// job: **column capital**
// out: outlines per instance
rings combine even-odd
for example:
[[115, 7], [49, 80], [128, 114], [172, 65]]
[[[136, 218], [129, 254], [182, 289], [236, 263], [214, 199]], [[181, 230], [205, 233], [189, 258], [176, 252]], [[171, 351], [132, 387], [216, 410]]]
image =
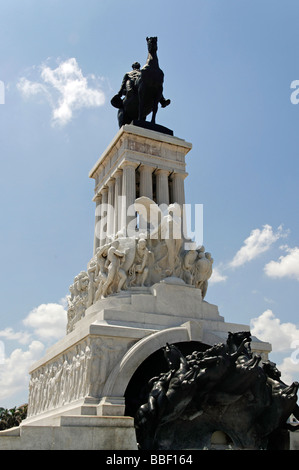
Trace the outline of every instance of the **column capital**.
[[116, 179], [122, 176], [123, 173], [122, 169], [118, 168], [117, 168], [112, 175], [112, 178]]
[[107, 182], [108, 189], [112, 186], [116, 185], [115, 184], [115, 178], [111, 177], [113, 178], [110, 178]]
[[159, 175], [163, 175], [168, 176], [171, 172], [169, 170], [160, 168], [158, 168], [155, 170], [155, 174]]
[[139, 170], [142, 171], [147, 170], [153, 172], [156, 168], [157, 167], [153, 166], [143, 163], [141, 163], [139, 167]]
[[180, 178], [184, 180], [188, 175], [188, 173], [184, 172], [185, 173], [177, 172], [173, 172], [170, 176], [170, 177], [172, 180], [176, 178]]
[[96, 193], [92, 200], [94, 201], [92, 202], [96, 202], [96, 204], [100, 203], [102, 198], [102, 194], [99, 192], [97, 193]]
[[119, 167], [121, 169], [130, 168], [128, 167], [136, 169], [138, 167], [139, 163], [137, 162], [132, 161], [128, 160], [124, 160], [126, 161], [123, 161]]

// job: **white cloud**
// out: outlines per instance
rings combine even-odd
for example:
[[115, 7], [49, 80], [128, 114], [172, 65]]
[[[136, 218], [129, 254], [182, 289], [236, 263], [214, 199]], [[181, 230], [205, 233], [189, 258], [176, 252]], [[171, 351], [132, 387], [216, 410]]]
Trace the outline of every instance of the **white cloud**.
[[42, 304], [36, 308], [33, 309], [23, 321], [25, 326], [33, 328], [35, 333], [39, 338], [44, 339], [58, 339], [64, 336], [66, 332], [67, 314], [63, 305], [58, 304], [54, 303], [49, 303], [47, 304]]
[[30, 97], [34, 95], [36, 95], [40, 93], [48, 95], [48, 91], [47, 88], [43, 84], [36, 82], [32, 82], [26, 78], [22, 77], [17, 84], [17, 87], [22, 94], [26, 97]]
[[254, 229], [245, 240], [242, 247], [237, 252], [231, 262], [221, 263], [213, 269], [213, 273], [210, 279], [210, 283], [214, 284], [226, 281], [228, 277], [224, 272], [241, 266], [257, 257], [261, 254], [269, 250], [272, 245], [280, 238], [283, 238], [287, 236], [288, 232], [283, 230], [282, 226], [278, 227], [277, 231], [273, 231], [271, 226], [266, 224], [260, 229]]
[[31, 336], [31, 334], [25, 331], [17, 332], [15, 332], [12, 328], [8, 327], [3, 330], [0, 330], [0, 337], [3, 338], [7, 340], [15, 340], [19, 342], [21, 344], [28, 344], [30, 340]]
[[66, 296], [60, 299], [59, 304], [63, 306], [66, 311], [68, 307], [68, 300], [69, 294], [66, 295]]
[[291, 248], [287, 246], [280, 247], [285, 250], [288, 254], [284, 256], [279, 257], [279, 261], [271, 261], [265, 265], [264, 270], [267, 276], [271, 277], [276, 278], [288, 277], [293, 278], [299, 281], [299, 247]]
[[264, 301], [267, 303], [271, 304], [275, 304], [276, 303], [273, 299], [266, 297], [264, 297]]
[[[45, 343], [48, 345], [66, 335], [66, 331], [67, 313], [65, 309], [65, 297], [58, 303], [54, 303], [42, 304], [32, 310], [22, 322], [28, 328], [32, 328], [34, 332], [25, 331], [17, 332], [9, 327], [0, 331], [0, 336], [4, 340], [0, 342], [3, 347], [3, 352], [0, 363], [0, 401], [0, 406], [3, 406], [3, 401], [14, 401], [13, 395], [20, 393], [27, 397], [29, 384], [29, 369], [35, 361], [41, 358], [45, 348]], [[29, 344], [26, 350], [18, 347], [14, 348], [8, 357], [6, 357], [5, 350], [5, 340], [15, 341], [21, 344]], [[10, 405], [13, 406], [18, 405], [18, 403]]]
[[221, 273], [221, 268], [219, 267], [214, 267], [212, 275], [209, 281], [209, 283], [213, 284], [221, 282], [224, 282], [227, 278], [227, 276]]
[[294, 362], [294, 361], [291, 356], [289, 357], [285, 357], [281, 363], [277, 365], [278, 370], [281, 372], [281, 378], [286, 384], [290, 385], [294, 381], [298, 381], [299, 377], [299, 368], [298, 363]]
[[271, 226], [267, 224], [263, 226], [262, 230], [258, 229], [253, 229], [248, 238], [245, 240], [243, 245], [240, 249], [236, 254], [233, 259], [228, 265], [233, 268], [239, 267], [247, 262], [251, 261], [262, 253], [266, 252], [271, 246], [275, 242], [280, 238], [286, 236], [286, 232], [283, 232], [282, 227], [280, 225], [275, 233]]
[[289, 322], [281, 323], [280, 319], [275, 316], [271, 309], [269, 309], [264, 312], [258, 317], [251, 320], [251, 333], [258, 338], [263, 341], [270, 342], [272, 345], [272, 350], [275, 352], [283, 352], [291, 350], [293, 341], [299, 341], [299, 330], [295, 324]]
[[[32, 341], [27, 350], [25, 351], [19, 348], [15, 349], [8, 358], [6, 358], [3, 364], [0, 364], [0, 398], [1, 402], [9, 398], [23, 390], [28, 390], [29, 380], [29, 376], [28, 372], [31, 365], [40, 358], [45, 346], [39, 341]], [[16, 402], [15, 406], [19, 405]]]
[[[252, 319], [251, 324], [251, 334], [259, 339], [263, 341], [270, 342], [272, 346], [272, 352], [279, 355], [281, 358], [282, 363], [277, 363], [277, 367], [281, 374], [281, 378], [285, 383], [289, 385], [294, 381], [299, 381], [299, 328], [294, 323], [288, 322], [282, 323], [270, 309], [262, 313], [259, 317]], [[269, 358], [271, 361], [271, 353]]]
[[47, 99], [52, 108], [52, 119], [54, 124], [66, 125], [73, 117], [74, 111], [84, 108], [97, 107], [102, 106], [105, 102], [105, 95], [98, 85], [96, 89], [89, 86], [88, 79], [96, 83], [96, 77], [92, 75], [88, 77], [84, 76], [75, 58], [71, 58], [61, 63], [57, 67], [53, 69], [44, 64], [41, 66], [40, 81], [31, 81], [24, 77], [19, 80], [17, 87], [26, 98], [42, 93]]

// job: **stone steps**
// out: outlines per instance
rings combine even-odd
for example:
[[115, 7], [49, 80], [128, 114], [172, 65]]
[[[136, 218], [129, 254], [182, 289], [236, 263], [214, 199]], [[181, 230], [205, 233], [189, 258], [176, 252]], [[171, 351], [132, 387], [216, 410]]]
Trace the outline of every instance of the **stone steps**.
[[69, 415], [65, 416], [60, 416], [57, 425], [24, 425], [4, 431], [0, 431], [0, 450], [112, 450], [116, 449], [123, 450], [137, 450], [137, 446], [133, 418], [127, 417], [109, 417], [85, 415], [81, 416], [75, 415]]

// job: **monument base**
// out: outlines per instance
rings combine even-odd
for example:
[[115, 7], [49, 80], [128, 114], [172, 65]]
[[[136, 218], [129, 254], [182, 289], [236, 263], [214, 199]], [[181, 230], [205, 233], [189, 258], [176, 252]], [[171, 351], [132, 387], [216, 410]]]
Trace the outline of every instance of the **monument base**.
[[[101, 299], [87, 310], [85, 316], [77, 322], [73, 330], [48, 350], [45, 356], [32, 366], [28, 416], [19, 427], [0, 432], [0, 449], [65, 449], [132, 450], [137, 449], [134, 421], [127, 411], [128, 404], [126, 394], [130, 387], [132, 377], [137, 370], [143, 367], [148, 358], [164, 347], [166, 343], [185, 343], [209, 345], [223, 341], [227, 336], [228, 331], [250, 330], [248, 326], [228, 323], [219, 314], [217, 306], [210, 304], [202, 299], [200, 290], [187, 285], [175, 278], [170, 278], [149, 288], [140, 287]], [[271, 346], [254, 338], [252, 344], [253, 349], [266, 358]]]
[[71, 416], [60, 416], [55, 425], [25, 424], [5, 431], [0, 431], [0, 450], [116, 450], [137, 450], [136, 440], [133, 419], [129, 417], [118, 417], [82, 416]]
[[170, 129], [164, 126], [154, 123], [152, 123], [149, 121], [134, 120], [131, 122], [131, 126], [132, 125], [154, 131], [173, 136], [174, 135], [173, 130]]

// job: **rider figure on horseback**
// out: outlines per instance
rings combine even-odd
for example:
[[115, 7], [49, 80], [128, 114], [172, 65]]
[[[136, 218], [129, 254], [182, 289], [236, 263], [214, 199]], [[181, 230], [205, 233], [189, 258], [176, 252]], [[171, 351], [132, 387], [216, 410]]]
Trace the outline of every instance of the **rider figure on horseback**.
[[[136, 88], [137, 79], [139, 79], [141, 74], [140, 67], [140, 63], [135, 61], [132, 65], [132, 71], [128, 72], [124, 75], [120, 89], [118, 93], [114, 96], [113, 99], [116, 105], [117, 98], [124, 96], [128, 98], [133, 93], [137, 93], [137, 86]], [[163, 109], [171, 103], [169, 99], [166, 100], [162, 94], [160, 101], [160, 103]]]
[[[170, 100], [163, 97], [163, 72], [159, 69], [158, 62], [156, 55], [156, 48], [157, 38], [147, 38], [149, 53], [148, 59], [146, 64], [141, 70], [139, 61], [132, 64], [132, 70], [124, 75], [119, 92], [111, 99], [111, 104], [115, 107], [119, 109], [118, 115], [119, 127], [123, 125], [131, 122], [135, 119], [144, 120], [149, 112], [153, 111], [152, 123], [155, 120], [156, 108], [158, 101], [163, 109], [170, 104]], [[144, 73], [146, 73], [146, 79], [151, 81], [151, 91], [148, 87], [149, 85], [144, 83], [145, 78]], [[157, 70], [162, 76], [157, 81]], [[146, 102], [143, 102], [144, 97], [143, 93], [146, 93]], [[154, 48], [151, 54], [152, 45], [154, 43]], [[143, 87], [141, 94], [141, 86]], [[156, 91], [160, 89], [161, 91]]]

